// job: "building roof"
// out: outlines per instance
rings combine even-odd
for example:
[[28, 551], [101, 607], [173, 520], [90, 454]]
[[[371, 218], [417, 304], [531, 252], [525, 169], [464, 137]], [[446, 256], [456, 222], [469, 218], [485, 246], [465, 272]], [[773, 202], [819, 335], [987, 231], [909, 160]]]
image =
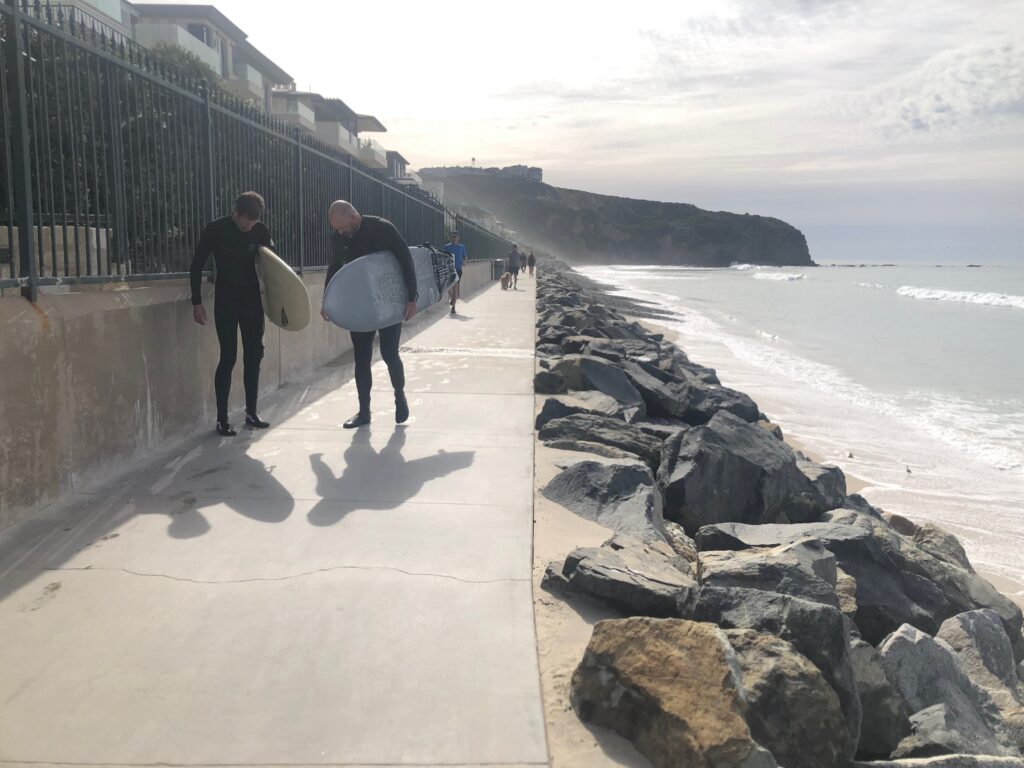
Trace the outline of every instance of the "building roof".
[[201, 5], [133, 2], [133, 6], [142, 18], [187, 19], [205, 19], [222, 31], [243, 50], [253, 65], [260, 69], [273, 83], [289, 83], [293, 81], [292, 77], [249, 42], [247, 34], [236, 25], [225, 15], [212, 5]]
[[399, 152], [392, 150], [386, 151], [386, 156], [389, 161], [393, 158], [402, 163], [408, 166], [409, 161], [405, 158]]
[[339, 98], [325, 97], [318, 94], [314, 94], [313, 103], [318, 119], [327, 120], [331, 120], [348, 124], [357, 122], [358, 118], [357, 113], [353, 110]]
[[357, 132], [387, 132], [386, 128], [375, 116], [367, 115], [357, 115]]

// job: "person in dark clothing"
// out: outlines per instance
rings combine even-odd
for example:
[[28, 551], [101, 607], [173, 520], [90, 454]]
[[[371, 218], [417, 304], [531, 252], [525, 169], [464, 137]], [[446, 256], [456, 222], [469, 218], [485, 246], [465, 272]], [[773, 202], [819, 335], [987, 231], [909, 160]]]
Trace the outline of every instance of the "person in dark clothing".
[[528, 272], [530, 277], [533, 277], [535, 268], [536, 260], [534, 253], [531, 251], [528, 256], [527, 259]]
[[[377, 251], [391, 251], [400, 265], [407, 292], [404, 320], [410, 320], [415, 313], [418, 295], [414, 265], [408, 246], [394, 225], [386, 219], [369, 215], [363, 216], [348, 202], [339, 200], [332, 204], [329, 213], [329, 224], [335, 231], [332, 240], [332, 260], [326, 275], [325, 287], [340, 268], [358, 258]], [[374, 336], [379, 333], [381, 355], [387, 366], [395, 395], [395, 421], [400, 425], [409, 418], [409, 408], [404, 392], [405, 381], [404, 368], [399, 352], [402, 323], [397, 323], [377, 331], [350, 332], [355, 356], [355, 374], [359, 403], [359, 412], [344, 422], [343, 427], [352, 429], [369, 423], [371, 419], [370, 400], [372, 381], [371, 366]], [[322, 311], [322, 316], [328, 320], [326, 312]]]
[[264, 199], [256, 192], [246, 192], [238, 197], [233, 214], [212, 221], [204, 229], [196, 247], [190, 270], [192, 304], [195, 323], [205, 326], [207, 318], [201, 295], [202, 274], [210, 254], [214, 255], [216, 270], [214, 301], [214, 319], [220, 347], [220, 358], [215, 374], [215, 391], [217, 410], [216, 432], [224, 436], [234, 436], [236, 432], [228, 421], [228, 403], [232, 372], [236, 361], [239, 330], [242, 338], [246, 408], [245, 423], [250, 428], [266, 428], [270, 425], [257, 415], [257, 401], [260, 366], [263, 355], [264, 313], [255, 263], [258, 247], [273, 247], [274, 243], [266, 226], [260, 221], [265, 209]]
[[523, 255], [518, 249], [518, 245], [514, 243], [512, 249], [506, 257], [507, 271], [513, 276], [513, 288], [517, 291], [518, 280], [518, 276], [523, 263]]

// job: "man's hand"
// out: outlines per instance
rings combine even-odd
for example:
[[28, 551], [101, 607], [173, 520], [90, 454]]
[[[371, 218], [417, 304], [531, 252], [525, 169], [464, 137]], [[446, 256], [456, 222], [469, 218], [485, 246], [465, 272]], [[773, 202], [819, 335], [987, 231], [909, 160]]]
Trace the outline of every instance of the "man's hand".
[[193, 316], [196, 323], [201, 325], [205, 325], [207, 320], [205, 309], [202, 304], [193, 305]]
[[329, 321], [329, 317], [324, 308], [322, 308], [320, 314], [322, 318], [326, 321]]
[[411, 301], [406, 303], [404, 314], [404, 320], [407, 321], [412, 319], [415, 314], [417, 310], [416, 301]]

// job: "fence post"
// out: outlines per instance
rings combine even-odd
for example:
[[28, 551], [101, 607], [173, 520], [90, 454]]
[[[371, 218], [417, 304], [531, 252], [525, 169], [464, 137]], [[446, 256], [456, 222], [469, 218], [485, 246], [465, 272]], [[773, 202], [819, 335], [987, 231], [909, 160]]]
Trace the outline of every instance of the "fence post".
[[[208, 81], [204, 78], [201, 82], [201, 90], [203, 97], [203, 105], [201, 123], [201, 130], [206, 170], [203, 174], [202, 183], [207, 222], [213, 221], [215, 217], [214, 172], [214, 163], [210, 91]], [[217, 270], [216, 259], [212, 259], [209, 282], [215, 283]]]
[[10, 7], [8, 43], [5, 47], [9, 97], [12, 116], [11, 136], [13, 169], [13, 190], [15, 205], [18, 225], [19, 277], [24, 279], [27, 274], [27, 284], [22, 287], [22, 295], [31, 302], [36, 303], [38, 290], [38, 268], [34, 252], [34, 220], [28, 118], [29, 113], [26, 94], [19, 4], [19, 0], [3, 0]]
[[[112, 169], [111, 177], [114, 181], [115, 232], [114, 233], [115, 253], [119, 261], [119, 265], [122, 276], [129, 273], [127, 238], [127, 204], [124, 183], [124, 170], [123, 143], [121, 115], [120, 88], [108, 83], [112, 149], [111, 155]], [[113, 79], [118, 77], [117, 69], [108, 65], [107, 70]]]
[[298, 252], [299, 265], [298, 273], [303, 275], [305, 253], [304, 224], [305, 207], [304, 203], [303, 160], [302, 133], [296, 133], [296, 197], [298, 214], [297, 218]]

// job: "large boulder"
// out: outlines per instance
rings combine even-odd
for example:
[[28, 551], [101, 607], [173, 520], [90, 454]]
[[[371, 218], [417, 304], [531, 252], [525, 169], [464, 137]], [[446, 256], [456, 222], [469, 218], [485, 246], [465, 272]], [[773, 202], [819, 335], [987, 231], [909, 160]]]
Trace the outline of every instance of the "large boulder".
[[643, 399], [627, 378], [621, 369], [613, 363], [596, 357], [579, 355], [567, 355], [557, 362], [553, 371], [562, 375], [566, 382], [567, 388], [571, 390], [595, 390], [605, 393], [622, 403], [629, 411], [634, 412], [641, 417], [646, 413]]
[[893, 752], [892, 757], [901, 758], [929, 757], [944, 754], [969, 754], [1010, 756], [1015, 754], [1001, 745], [972, 711], [964, 708], [963, 703], [959, 702], [941, 703], [924, 709], [911, 716], [911, 732]]
[[905, 701], [911, 712], [912, 733], [901, 744], [895, 753], [895, 757], [931, 756], [936, 754], [949, 753], [1008, 755], [1013, 753], [999, 737], [1003, 727], [998, 710], [986, 692], [970, 680], [961, 668], [953, 650], [945, 641], [935, 639], [909, 625], [904, 625], [886, 639], [879, 649], [886, 676]]
[[666, 441], [658, 479], [665, 491], [666, 517], [680, 523], [691, 535], [704, 525], [725, 522], [761, 523], [782, 522], [810, 522], [824, 511], [819, 494], [805, 474], [798, 469], [793, 451], [764, 430], [729, 413], [720, 412], [705, 425], [690, 429]]
[[578, 413], [598, 415], [628, 421], [626, 417], [628, 410], [633, 418], [638, 418], [635, 409], [628, 409], [623, 405], [613, 398], [601, 392], [584, 390], [548, 397], [546, 397], [535, 422], [535, 427], [538, 431], [547, 423], [553, 419], [560, 418]]
[[656, 368], [649, 369], [635, 362], [622, 362], [622, 369], [629, 380], [640, 393], [645, 403], [647, 412], [650, 416], [684, 419], [687, 412], [686, 399], [686, 387], [673, 386], [669, 375], [657, 372]]
[[632, 742], [655, 768], [698, 766], [702, 768], [774, 768], [777, 764], [770, 754], [756, 742], [743, 716], [746, 705], [739, 661], [724, 632], [712, 624], [668, 619], [633, 618], [598, 622], [585, 654], [572, 679], [571, 704], [582, 720], [610, 729]]
[[875, 647], [860, 638], [852, 638], [850, 642], [850, 660], [863, 713], [857, 755], [862, 758], [888, 758], [910, 732], [909, 712], [906, 703], [888, 680], [880, 655]]
[[729, 629], [726, 635], [739, 660], [746, 697], [746, 720], [757, 743], [769, 750], [777, 762], [787, 768], [817, 768], [849, 765], [853, 755], [838, 697], [815, 666], [789, 643], [774, 635], [743, 629]]
[[696, 425], [705, 424], [719, 412], [729, 413], [748, 423], [756, 423], [760, 418], [760, 410], [754, 401], [745, 394], [723, 386], [707, 384], [698, 377], [694, 377], [687, 391], [686, 408], [684, 419], [689, 423]]
[[697, 585], [689, 562], [679, 556], [665, 543], [644, 541], [620, 534], [614, 537], [599, 548], [579, 548], [570, 553], [562, 565], [554, 564], [549, 566], [542, 583], [545, 589], [565, 589], [594, 598], [627, 615], [675, 617], [678, 591]]
[[989, 609], [981, 609], [960, 614], [945, 621], [936, 636], [937, 640], [945, 641], [955, 653], [961, 668], [970, 680], [986, 692], [1000, 712], [1008, 739], [1020, 750], [1024, 750], [1024, 698], [1021, 693], [1011, 645], [999, 615]]
[[544, 496], [581, 516], [594, 521], [617, 532], [629, 534], [639, 538], [663, 540], [662, 527], [662, 499], [650, 468], [640, 462], [606, 463], [595, 461], [582, 461], [569, 466], [553, 478], [541, 492]]
[[823, 510], [829, 510], [841, 507], [846, 498], [846, 482], [844, 473], [839, 467], [822, 465], [800, 457], [797, 462], [797, 466], [812, 484], [820, 499], [819, 504]]
[[734, 551], [704, 552], [699, 556], [701, 583], [713, 586], [759, 589], [798, 597], [839, 608], [839, 601], [835, 591], [837, 574], [835, 557], [817, 540], [812, 538], [773, 548], [762, 548]]
[[553, 447], [574, 450], [587, 450], [587, 445], [595, 443], [619, 449], [635, 456], [645, 462], [652, 470], [656, 470], [660, 461], [661, 449], [661, 441], [620, 420], [598, 415], [577, 413], [549, 421], [538, 431], [538, 436], [544, 443]]
[[815, 665], [838, 696], [846, 726], [847, 752], [853, 754], [859, 739], [861, 716], [860, 702], [849, 658], [848, 638], [843, 616], [837, 608], [789, 596], [759, 590], [703, 586], [698, 589], [681, 592], [678, 607], [680, 617], [695, 621], [710, 622], [726, 629], [751, 629], [776, 635], [789, 642]]
[[989, 609], [981, 609], [960, 614], [944, 621], [935, 639], [945, 641], [954, 651], [965, 674], [977, 685], [989, 692], [995, 702], [1001, 706], [1020, 706], [1021, 696], [1011, 644], [998, 614]]
[[[905, 596], [924, 610], [931, 620], [921, 623], [909, 619], [905, 621], [930, 634], [936, 633], [942, 621], [958, 614], [976, 609], [990, 608], [999, 615], [1013, 649], [1015, 661], [1020, 662], [1024, 657], [1023, 615], [1019, 606], [1001, 593], [989, 582], [976, 573], [930, 553], [921, 547], [914, 538], [901, 535], [886, 523], [881, 514], [860, 497], [854, 494], [848, 498], [844, 508], [826, 513], [823, 517], [835, 522], [858, 526], [868, 530], [897, 573]], [[897, 627], [892, 625], [883, 627], [883, 636]], [[859, 587], [861, 579], [855, 571], [849, 572], [857, 578]]]
[[537, 394], [554, 394], [561, 393], [566, 391], [566, 381], [563, 375], [557, 371], [543, 370], [537, 373], [534, 378], [534, 389]]

